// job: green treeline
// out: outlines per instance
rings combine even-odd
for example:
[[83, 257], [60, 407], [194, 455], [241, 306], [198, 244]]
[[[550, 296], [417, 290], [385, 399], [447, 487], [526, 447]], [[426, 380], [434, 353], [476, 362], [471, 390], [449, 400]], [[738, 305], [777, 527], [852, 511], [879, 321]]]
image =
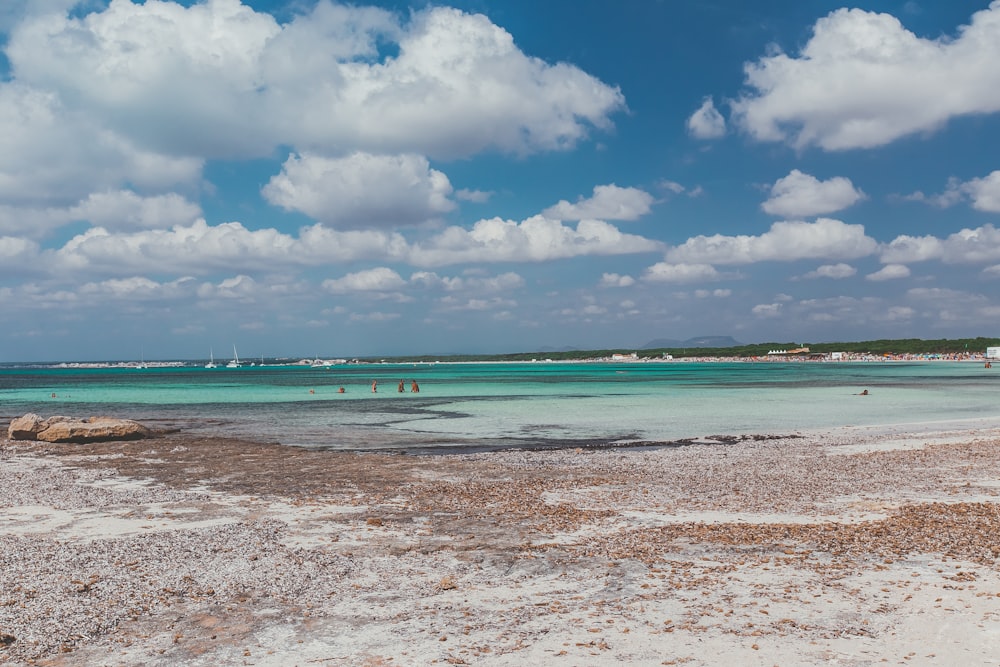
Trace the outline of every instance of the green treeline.
[[977, 338], [928, 340], [920, 339], [884, 339], [871, 341], [822, 343], [772, 342], [717, 348], [698, 348], [612, 349], [530, 352], [484, 355], [430, 355], [381, 358], [387, 362], [474, 361], [513, 361], [589, 359], [610, 357], [615, 354], [637, 354], [639, 358], [662, 358], [665, 354], [676, 358], [699, 357], [742, 357], [763, 356], [772, 350], [789, 350], [806, 347], [813, 353], [843, 352], [878, 355], [887, 354], [923, 354], [984, 353], [987, 347], [1000, 347], [1000, 338]]

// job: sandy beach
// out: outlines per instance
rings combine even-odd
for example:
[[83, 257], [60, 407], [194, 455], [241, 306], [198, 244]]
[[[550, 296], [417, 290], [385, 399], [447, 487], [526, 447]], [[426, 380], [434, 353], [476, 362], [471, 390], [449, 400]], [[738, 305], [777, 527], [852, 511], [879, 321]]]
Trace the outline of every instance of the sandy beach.
[[174, 434], [141, 441], [80, 445], [0, 441], [0, 662], [15, 665], [606, 665], [996, 665], [1000, 657], [1000, 429], [895, 431], [884, 429], [712, 439], [680, 447], [417, 456], [338, 453]]

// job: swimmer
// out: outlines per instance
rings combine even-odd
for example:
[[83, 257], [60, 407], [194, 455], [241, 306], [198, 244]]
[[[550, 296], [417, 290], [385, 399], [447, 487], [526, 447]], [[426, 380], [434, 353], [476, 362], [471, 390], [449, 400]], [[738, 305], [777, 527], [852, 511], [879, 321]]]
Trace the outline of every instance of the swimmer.
[[403, 394], [404, 390], [404, 380], [401, 379], [398, 384], [398, 392]]
[[372, 393], [376, 393], [377, 391], [377, 380], [373, 380], [371, 384], [371, 389]]
[[858, 395], [864, 396], [868, 396], [869, 395], [869, 391], [866, 389], [859, 393]]
[[315, 390], [314, 389], [310, 389], [309, 392], [311, 394], [315, 394]]
[[411, 392], [414, 393], [418, 393], [419, 391], [419, 387], [416, 381], [414, 379], [411, 384]]
[[339, 387], [338, 392], [342, 394], [345, 393], [345, 388], [343, 387]]

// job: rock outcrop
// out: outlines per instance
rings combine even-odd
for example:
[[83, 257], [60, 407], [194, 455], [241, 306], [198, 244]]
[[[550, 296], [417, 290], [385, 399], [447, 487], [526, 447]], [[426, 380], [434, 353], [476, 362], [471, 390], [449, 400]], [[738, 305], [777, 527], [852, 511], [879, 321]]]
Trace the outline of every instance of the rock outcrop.
[[148, 437], [154, 433], [137, 421], [100, 416], [83, 419], [64, 416], [55, 416], [45, 419], [34, 413], [28, 413], [11, 421], [8, 430], [8, 438], [12, 440], [36, 440], [54, 443], [79, 443], [114, 440], [130, 440]]

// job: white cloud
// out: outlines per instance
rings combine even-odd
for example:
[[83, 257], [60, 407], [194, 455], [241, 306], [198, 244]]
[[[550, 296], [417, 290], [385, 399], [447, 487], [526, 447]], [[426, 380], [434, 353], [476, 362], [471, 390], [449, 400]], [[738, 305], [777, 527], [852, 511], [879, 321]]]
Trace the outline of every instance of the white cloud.
[[893, 321], [911, 320], [915, 316], [916, 312], [913, 308], [905, 306], [892, 306], [887, 310], [886, 319]]
[[392, 291], [400, 289], [406, 285], [406, 281], [394, 270], [384, 267], [378, 267], [372, 269], [348, 274], [341, 278], [324, 280], [322, 284], [323, 290], [333, 293]]
[[911, 275], [910, 269], [904, 265], [898, 264], [888, 264], [878, 271], [867, 275], [866, 280], [878, 282], [882, 281], [906, 278]]
[[628, 275], [622, 275], [615, 273], [604, 273], [600, 281], [600, 285], [603, 287], [629, 287], [635, 284], [635, 279]]
[[513, 300], [496, 297], [487, 299], [475, 298], [463, 300], [459, 300], [452, 297], [446, 297], [440, 300], [440, 310], [447, 311], [494, 311], [505, 309], [513, 308], [517, 306], [517, 302]]
[[1000, 170], [992, 172], [985, 177], [973, 179], [963, 182], [954, 177], [949, 179], [944, 192], [934, 195], [927, 195], [919, 191], [903, 196], [902, 200], [922, 202], [941, 208], [947, 208], [969, 199], [975, 209], [987, 212], [1000, 212]]
[[984, 225], [974, 229], [965, 228], [942, 239], [931, 236], [918, 237], [900, 236], [881, 249], [880, 258], [883, 263], [904, 263], [934, 259], [939, 259], [947, 263], [960, 264], [973, 264], [1000, 260], [1000, 231], [991, 225]]
[[450, 292], [471, 291], [481, 293], [508, 291], [521, 288], [525, 283], [523, 277], [513, 271], [493, 276], [485, 275], [470, 275], [463, 277], [443, 277], [433, 272], [419, 271], [412, 274], [409, 281], [411, 285], [428, 288], [435, 288]]
[[882, 247], [880, 254], [881, 261], [887, 263], [909, 263], [941, 258], [944, 252], [944, 245], [940, 239], [932, 236], [915, 237], [906, 235], [902, 235], [894, 239], [888, 244]]
[[414, 244], [409, 253], [409, 260], [416, 266], [437, 266], [460, 263], [511, 261], [534, 262], [588, 255], [612, 255], [656, 251], [662, 248], [661, 243], [638, 236], [624, 234], [610, 224], [595, 220], [581, 220], [575, 228], [541, 216], [534, 216], [519, 223], [496, 218], [478, 221], [471, 229], [451, 227], [427, 241]]
[[986, 178], [973, 179], [963, 185], [963, 190], [971, 197], [973, 208], [982, 211], [996, 213], [1000, 213], [1000, 170], [991, 172]]
[[769, 304], [759, 304], [754, 306], [750, 311], [756, 316], [762, 318], [774, 318], [781, 315], [782, 307], [782, 303], [773, 303]]
[[157, 300], [167, 298], [171, 299], [190, 296], [195, 292], [196, 286], [195, 281], [189, 277], [185, 277], [164, 283], [158, 282], [142, 276], [134, 276], [126, 278], [86, 283], [79, 288], [80, 295], [96, 296], [105, 299], [112, 299], [146, 301]]
[[682, 283], [719, 280], [723, 277], [712, 265], [700, 263], [696, 264], [660, 262], [647, 268], [641, 279], [648, 282], [659, 282]]
[[723, 298], [731, 296], [732, 292], [730, 289], [722, 289], [708, 290], [700, 289], [694, 291], [694, 296], [698, 298], [707, 298], [712, 297], [719, 298]]
[[114, 230], [121, 229], [143, 229], [169, 227], [180, 224], [190, 224], [199, 218], [201, 214], [200, 207], [176, 193], [147, 197], [142, 197], [131, 191], [109, 191], [90, 195], [67, 212], [68, 218], [88, 221], [94, 225]]
[[86, 198], [90, 193], [119, 190], [125, 182], [137, 189], [154, 192], [177, 186], [194, 186], [200, 177], [203, 161], [197, 157], [171, 157], [140, 148], [137, 144], [102, 126], [101, 121], [69, 108], [53, 93], [32, 88], [18, 82], [0, 83], [0, 199], [10, 206], [27, 207], [49, 206], [68, 207]]
[[464, 189], [460, 189], [455, 192], [456, 199], [475, 203], [485, 203], [489, 201], [494, 194], [492, 191], [487, 191]]
[[831, 265], [823, 265], [812, 271], [802, 276], [807, 279], [820, 278], [841, 279], [853, 276], [857, 273], [857, 269], [845, 263], [840, 263]]
[[973, 15], [969, 26], [963, 26], [955, 37], [921, 38], [906, 30], [894, 16], [855, 9], [838, 9], [815, 23], [813, 35], [796, 58], [779, 51], [746, 65], [746, 82], [750, 90], [732, 105], [734, 120], [754, 138], [764, 141], [786, 141], [799, 148], [814, 145], [830, 150], [876, 147], [914, 133], [934, 131], [954, 117], [1000, 111], [1000, 24], [1000, 4], [994, 3]]
[[22, 238], [6, 236], [0, 236], [0, 270], [0, 274], [8, 271], [16, 273], [22, 273], [29, 267], [37, 263], [39, 248], [37, 243]]
[[583, 220], [588, 219], [611, 220], [635, 220], [649, 213], [654, 199], [645, 191], [633, 187], [624, 188], [612, 185], [595, 186], [591, 199], [580, 199], [575, 205], [563, 200], [542, 212], [543, 216], [559, 220]]
[[220, 299], [246, 301], [251, 300], [261, 291], [260, 286], [252, 277], [241, 274], [230, 278], [225, 279], [216, 284], [208, 283], [201, 284], [198, 289], [198, 296], [203, 299]]
[[[170, 229], [115, 233], [98, 226], [70, 239], [61, 249], [43, 252], [46, 260], [38, 269], [61, 274], [80, 272], [115, 275], [154, 271], [202, 275], [218, 269], [269, 272], [290, 268], [366, 260], [404, 262], [421, 268], [466, 263], [533, 262], [592, 255], [610, 255], [662, 251], [662, 244], [639, 236], [623, 234], [611, 225], [598, 221], [581, 221], [575, 228], [537, 216], [519, 223], [495, 219], [478, 221], [472, 228], [450, 227], [413, 244], [399, 234], [372, 230], [337, 231], [318, 224], [301, 229], [298, 237], [270, 228], [251, 231], [236, 221], [213, 226], [200, 219], [189, 225], [176, 225]], [[37, 253], [37, 246], [27, 241], [7, 241], [8, 253]]]
[[688, 119], [687, 126], [689, 133], [693, 136], [700, 139], [714, 139], [724, 136], [726, 131], [726, 125], [725, 120], [721, 114], [715, 107], [712, 98], [708, 96], [702, 104]]
[[844, 209], [865, 198], [865, 194], [859, 189], [855, 189], [849, 178], [837, 177], [825, 181], [821, 181], [794, 168], [788, 175], [776, 181], [772, 187], [770, 198], [761, 205], [762, 210], [769, 214], [792, 218], [827, 214]]
[[391, 227], [419, 224], [453, 210], [456, 205], [448, 198], [453, 189], [446, 175], [430, 167], [425, 157], [414, 155], [378, 156], [364, 153], [355, 153], [347, 157], [332, 159], [310, 154], [288, 156], [280, 175], [274, 176], [261, 192], [267, 200], [288, 210], [300, 211], [319, 221], [338, 227], [386, 226]]
[[705, 192], [701, 186], [695, 186], [692, 188], [688, 188], [677, 182], [665, 179], [656, 183], [657, 187], [670, 193], [676, 195], [684, 194], [688, 197], [693, 198], [701, 196]]
[[15, 26], [6, 51], [17, 81], [52, 92], [94, 119], [114, 117], [129, 139], [155, 152], [225, 158], [266, 155], [282, 144], [316, 152], [418, 153], [439, 157], [464, 157], [489, 148], [516, 153], [568, 148], [585, 138], [590, 128], [609, 128], [609, 115], [625, 107], [621, 92], [568, 64], [549, 64], [520, 52], [511, 35], [481, 15], [438, 6], [411, 13], [403, 24], [395, 14], [376, 8], [339, 5], [323, 0], [285, 25], [235, 0], [215, 0], [186, 7], [176, 3], [117, 0], [105, 9], [80, 18], [46, 15]]
[[766, 261], [790, 261], [821, 258], [840, 259], [852, 259], [872, 254], [877, 248], [877, 241], [865, 235], [864, 227], [860, 225], [849, 225], [834, 219], [820, 218], [814, 223], [795, 221], [774, 223], [769, 231], [759, 236], [729, 236], [719, 235], [694, 237], [667, 252], [667, 261], [719, 264], [742, 264]]

